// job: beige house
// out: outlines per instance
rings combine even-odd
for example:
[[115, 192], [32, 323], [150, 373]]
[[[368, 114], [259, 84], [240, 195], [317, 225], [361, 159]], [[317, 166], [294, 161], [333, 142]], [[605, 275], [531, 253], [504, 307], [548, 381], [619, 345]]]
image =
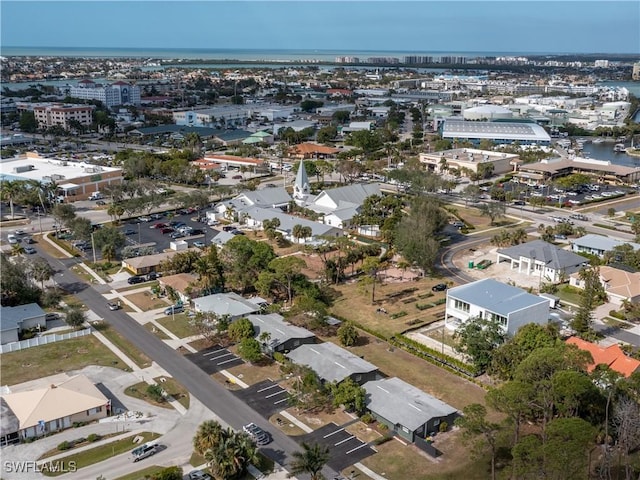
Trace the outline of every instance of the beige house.
[[122, 260], [122, 266], [135, 275], [141, 275], [157, 271], [161, 263], [172, 258], [172, 257], [181, 252], [175, 250], [168, 251], [156, 254], [129, 258]]
[[514, 163], [519, 161], [519, 155], [513, 154], [468, 148], [455, 149], [430, 153], [421, 153], [419, 157], [420, 162], [426, 165], [427, 169], [442, 173], [448, 169], [459, 169], [466, 168], [473, 172], [477, 173], [481, 165], [485, 166], [490, 165], [493, 167], [492, 173], [495, 175], [503, 174], [514, 170]]
[[59, 384], [39, 389], [5, 394], [1, 396], [3, 409], [3, 426], [1, 443], [5, 444], [16, 440], [37, 437], [71, 427], [78, 422], [91, 422], [108, 416], [110, 408], [110, 402], [86, 376], [76, 375]]
[[189, 303], [192, 297], [199, 293], [200, 288], [196, 285], [198, 280], [197, 276], [187, 273], [181, 273], [159, 278], [159, 286], [165, 289], [168, 287], [172, 288], [178, 295], [183, 303]]
[[[619, 305], [625, 300], [635, 303], [640, 302], [640, 272], [633, 273], [612, 267], [608, 266], [601, 266], [599, 269], [600, 280], [609, 298], [609, 302]], [[570, 276], [570, 285], [583, 289], [585, 285], [579, 276], [578, 271]]]

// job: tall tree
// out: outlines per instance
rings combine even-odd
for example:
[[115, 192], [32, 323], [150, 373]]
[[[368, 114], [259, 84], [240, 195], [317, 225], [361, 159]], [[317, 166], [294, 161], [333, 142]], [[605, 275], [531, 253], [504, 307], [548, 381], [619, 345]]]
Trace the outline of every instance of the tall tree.
[[[491, 454], [491, 476], [492, 480], [496, 480], [496, 470], [495, 465], [498, 447], [497, 443], [500, 426], [487, 420], [487, 412], [485, 407], [479, 404], [471, 404], [463, 408], [463, 416], [456, 419], [454, 424], [463, 430], [463, 436], [467, 441], [472, 440], [479, 436], [484, 440], [489, 447]], [[475, 445], [476, 454], [480, 453], [481, 446], [477, 442]]]
[[595, 267], [593, 268], [584, 268], [579, 273], [579, 278], [584, 284], [584, 288], [581, 294], [579, 307], [571, 323], [573, 329], [580, 334], [586, 334], [592, 330], [593, 312], [597, 304], [602, 301], [606, 300], [607, 296], [603, 286], [600, 280], [599, 268]]
[[485, 372], [491, 363], [493, 353], [498, 347], [504, 343], [506, 336], [504, 328], [496, 320], [475, 317], [468, 320], [456, 330], [454, 335], [457, 341], [456, 350], [470, 357], [474, 366], [481, 372]]
[[330, 458], [330, 452], [328, 447], [318, 444], [311, 445], [302, 441], [302, 451], [297, 451], [292, 454], [293, 458], [289, 465], [290, 472], [288, 476], [290, 478], [296, 475], [305, 474], [309, 474], [312, 480], [320, 480], [323, 478], [321, 472], [323, 468]]
[[44, 282], [49, 280], [53, 276], [55, 272], [47, 260], [41, 257], [39, 257], [32, 261], [28, 268], [30, 276], [36, 281], [40, 282], [42, 290], [44, 290]]

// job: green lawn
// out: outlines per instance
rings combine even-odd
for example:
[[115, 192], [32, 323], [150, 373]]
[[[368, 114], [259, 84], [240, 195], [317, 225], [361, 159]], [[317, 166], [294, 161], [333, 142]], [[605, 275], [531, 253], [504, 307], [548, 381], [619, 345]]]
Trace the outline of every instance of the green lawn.
[[165, 332], [158, 328], [153, 324], [153, 323], [149, 322], [144, 325], [144, 328], [148, 331], [152, 333], [162, 340], [165, 340], [170, 338]]
[[157, 322], [166, 328], [180, 338], [184, 338], [192, 336], [197, 333], [190, 323], [190, 318], [185, 314], [178, 314], [174, 316], [176, 317], [171, 316], [160, 318]]
[[[182, 405], [188, 409], [190, 402], [189, 392], [179, 383], [171, 377], [158, 377], [154, 379], [166, 392], [172, 396]], [[147, 389], [150, 385], [145, 382], [140, 382], [126, 388], [124, 393], [130, 396], [144, 400], [153, 405], [165, 408], [173, 408], [169, 402], [157, 402], [150, 397], [147, 393]], [[159, 380], [162, 378], [166, 379], [163, 383]]]
[[110, 366], [126, 370], [127, 366], [96, 338], [92, 335], [63, 341], [3, 354], [0, 363], [0, 375], [3, 385], [13, 385], [67, 371], [78, 370], [90, 365]]
[[[140, 444], [148, 441], [157, 438], [157, 434], [150, 432], [144, 432], [137, 435], [133, 435], [117, 441], [98, 447], [64, 457], [59, 460], [65, 464], [69, 464], [74, 461], [78, 469], [103, 461], [109, 458], [129, 451], [133, 449], [138, 445], [133, 443], [133, 439], [138, 436], [142, 436], [143, 440]], [[61, 471], [59, 472], [42, 472], [47, 476], [57, 476], [65, 473]]]
[[103, 322], [101, 322], [93, 326], [113, 343], [130, 359], [141, 368], [145, 368], [151, 366], [151, 359], [141, 352], [130, 342], [109, 325]]
[[580, 290], [574, 287], [567, 285], [563, 285], [559, 287], [559, 288], [556, 294], [563, 302], [567, 302], [575, 305], [579, 305], [581, 297]]
[[147, 480], [153, 475], [158, 473], [167, 467], [163, 467], [154, 465], [130, 474], [117, 478], [116, 480]]

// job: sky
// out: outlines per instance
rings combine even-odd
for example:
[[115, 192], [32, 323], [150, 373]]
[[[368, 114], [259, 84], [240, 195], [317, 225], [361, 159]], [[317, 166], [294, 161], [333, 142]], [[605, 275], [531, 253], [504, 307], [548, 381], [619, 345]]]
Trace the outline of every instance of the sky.
[[90, 0], [62, 1], [0, 0], [0, 45], [16, 47], [49, 47], [235, 49], [265, 50], [272, 49], [349, 51], [583, 53], [627, 53], [640, 55], [640, 0], [608, 1], [510, 0], [506, 1], [462, 0], [436, 1], [342, 1], [338, 0], [308, 1], [237, 0], [233, 1], [96, 1]]

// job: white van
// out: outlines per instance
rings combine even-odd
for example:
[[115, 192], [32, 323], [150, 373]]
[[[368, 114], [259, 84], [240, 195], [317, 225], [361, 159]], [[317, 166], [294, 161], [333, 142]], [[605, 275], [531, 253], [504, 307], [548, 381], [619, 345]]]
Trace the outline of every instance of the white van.
[[89, 200], [99, 200], [104, 198], [101, 192], [97, 191], [95, 192], [94, 192], [89, 196]]

